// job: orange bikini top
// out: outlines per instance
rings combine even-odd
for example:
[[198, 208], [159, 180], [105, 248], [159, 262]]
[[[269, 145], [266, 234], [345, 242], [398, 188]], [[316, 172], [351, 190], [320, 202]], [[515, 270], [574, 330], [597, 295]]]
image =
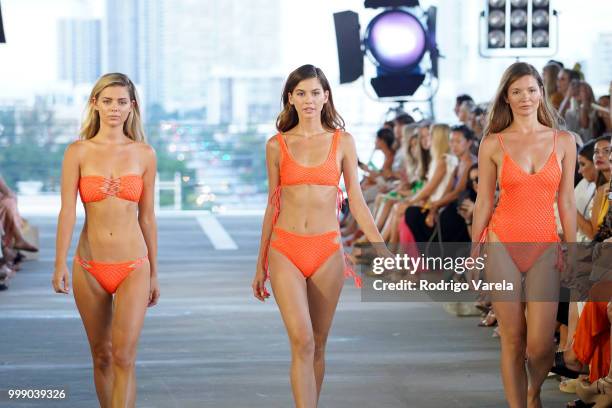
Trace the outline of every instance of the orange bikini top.
[[143, 188], [143, 181], [142, 176], [135, 174], [129, 174], [115, 178], [109, 178], [102, 176], [95, 175], [87, 176], [81, 176], [79, 182], [79, 190], [82, 202], [85, 203], [101, 201], [110, 196], [114, 196], [121, 199], [135, 202], [139, 202]]
[[340, 132], [337, 128], [332, 137], [332, 141], [329, 153], [327, 159], [322, 164], [315, 166], [304, 166], [297, 162], [292, 156], [281, 133], [276, 134], [281, 148], [281, 156], [279, 165], [280, 175], [280, 186], [290, 185], [307, 184], [337, 186], [340, 179], [340, 171], [337, 164], [336, 155], [337, 146]]

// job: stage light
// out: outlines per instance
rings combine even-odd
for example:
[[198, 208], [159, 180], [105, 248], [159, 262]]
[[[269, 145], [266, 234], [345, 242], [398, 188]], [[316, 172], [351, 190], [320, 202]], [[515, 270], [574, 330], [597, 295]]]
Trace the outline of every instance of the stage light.
[[376, 76], [369, 81], [378, 97], [410, 96], [420, 87], [425, 78], [421, 63], [427, 52], [432, 65], [428, 72], [436, 78], [438, 73], [437, 60], [439, 55], [435, 38], [436, 16], [436, 7], [430, 7], [425, 13], [421, 10], [413, 11], [418, 5], [418, 0], [367, 0], [364, 5], [369, 8], [385, 7], [386, 9], [372, 19], [367, 26], [363, 36], [360, 59], [356, 50], [357, 41], [361, 38], [359, 32], [359, 23], [355, 13], [351, 11], [334, 13], [340, 70], [340, 83], [351, 82], [364, 74], [363, 55], [367, 55], [369, 59], [376, 67]]
[[548, 26], [549, 20], [549, 13], [543, 10], [536, 10], [533, 14], [532, 20], [533, 22], [533, 26], [539, 28]]
[[549, 38], [548, 33], [544, 30], [537, 30], [533, 32], [532, 37], [532, 42], [534, 47], [545, 47], [547, 46], [549, 42]]
[[505, 24], [505, 14], [503, 11], [499, 10], [493, 10], [489, 15], [489, 26], [495, 28], [500, 28], [504, 26]]
[[525, 47], [527, 43], [527, 35], [525, 31], [523, 30], [516, 30], [511, 33], [510, 43], [511, 42], [511, 47], [516, 48], [521, 47]]
[[378, 15], [371, 21], [366, 30], [365, 40], [366, 50], [375, 64], [386, 70], [393, 72], [408, 70], [420, 62], [426, 50], [426, 39], [425, 30], [419, 21], [410, 13], [399, 10], [389, 10]]
[[511, 15], [511, 25], [516, 28], [521, 28], [526, 26], [527, 24], [527, 13], [526, 11], [522, 9], [517, 9], [519, 10], [514, 10]]
[[504, 47], [505, 43], [505, 36], [504, 32], [499, 30], [496, 30], [489, 33], [488, 42], [490, 48], [497, 48]]
[[550, 0], [485, 0], [485, 10], [481, 13], [480, 30], [480, 45], [479, 50], [482, 57], [528, 57], [547, 56], [556, 53], [557, 37], [551, 35], [553, 29], [558, 30], [557, 24], [551, 27], [551, 17], [556, 16], [556, 12], [550, 8]]

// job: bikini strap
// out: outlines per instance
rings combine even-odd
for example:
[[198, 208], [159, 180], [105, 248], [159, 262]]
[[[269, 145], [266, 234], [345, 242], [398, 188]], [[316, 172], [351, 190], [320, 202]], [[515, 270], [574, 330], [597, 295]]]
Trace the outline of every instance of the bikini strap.
[[506, 150], [504, 144], [502, 140], [501, 133], [497, 133], [496, 135], [498, 139], [501, 146], [503, 152], [506, 153]]
[[287, 151], [288, 147], [287, 147], [281, 132], [278, 132], [276, 136], [281, 149], [282, 154], [287, 155]]
[[557, 132], [558, 134], [556, 127], [554, 130], [553, 151], [553, 153], [557, 154], [556, 153], [556, 149], [557, 137]]

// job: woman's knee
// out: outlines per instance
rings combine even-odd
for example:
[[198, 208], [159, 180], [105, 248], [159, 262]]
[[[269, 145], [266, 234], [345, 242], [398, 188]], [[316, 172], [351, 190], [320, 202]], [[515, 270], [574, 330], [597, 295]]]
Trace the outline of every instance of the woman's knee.
[[306, 331], [302, 331], [291, 336], [291, 346], [293, 354], [305, 359], [311, 359], [314, 357], [315, 347], [315, 343], [313, 334]]
[[113, 365], [124, 369], [128, 369], [132, 368], [135, 364], [135, 358], [136, 352], [132, 347], [118, 346], [113, 346], [112, 351], [112, 357]]
[[526, 341], [525, 331], [518, 329], [513, 328], [507, 329], [502, 328], [500, 330], [500, 334], [502, 346], [504, 349], [504, 353], [507, 353], [519, 355], [524, 355], [526, 350], [527, 340]]
[[104, 370], [108, 368], [112, 365], [113, 359], [111, 342], [110, 341], [106, 342], [102, 342], [97, 344], [92, 347], [92, 351], [93, 363], [95, 368]]
[[543, 336], [536, 339], [528, 339], [526, 350], [527, 356], [531, 359], [535, 360], [539, 360], [544, 358], [548, 358], [552, 355], [555, 346], [552, 338], [546, 341]]

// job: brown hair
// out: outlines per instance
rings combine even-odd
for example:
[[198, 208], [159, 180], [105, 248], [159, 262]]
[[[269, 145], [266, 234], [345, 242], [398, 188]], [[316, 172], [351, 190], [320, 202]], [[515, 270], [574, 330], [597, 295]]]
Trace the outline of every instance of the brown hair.
[[84, 120], [80, 132], [80, 138], [84, 140], [92, 138], [97, 134], [100, 128], [100, 119], [99, 112], [93, 107], [93, 100], [98, 98], [101, 92], [107, 87], [118, 86], [126, 87], [130, 97], [130, 101], [134, 103], [132, 110], [123, 125], [123, 133], [131, 139], [137, 142], [145, 142], [145, 137], [140, 115], [138, 94], [134, 85], [130, 79], [124, 74], [120, 73], [109, 73], [100, 77], [94, 86], [89, 97]]
[[561, 66], [556, 63], [550, 63], [545, 65], [543, 69], [543, 73], [549, 72], [547, 76], [546, 75], [546, 80], [544, 84], [544, 88], [546, 92], [549, 99], [557, 90], [557, 79], [558, 75], [561, 70]]
[[532, 76], [537, 82], [542, 96], [537, 111], [537, 116], [538, 122], [552, 128], [558, 128], [560, 118], [558, 114], [551, 105], [546, 96], [543, 81], [538, 71], [530, 64], [522, 62], [516, 62], [509, 66], [503, 74], [494, 98], [490, 106], [487, 119], [487, 123], [484, 130], [484, 135], [500, 132], [509, 126], [513, 120], [513, 115], [510, 106], [506, 100], [509, 86], [517, 80], [525, 76]]
[[325, 103], [321, 112], [321, 121], [324, 127], [329, 130], [344, 129], [345, 123], [343, 119], [334, 107], [331, 88], [327, 79], [321, 69], [309, 64], [300, 67], [290, 73], [285, 83], [282, 96], [282, 103], [283, 109], [278, 116], [276, 122], [276, 127], [279, 132], [285, 132], [291, 129], [297, 125], [299, 120], [295, 107], [289, 103], [289, 94], [293, 92], [296, 86], [303, 80], [314, 78], [318, 79], [324, 91], [328, 91], [328, 101]]

